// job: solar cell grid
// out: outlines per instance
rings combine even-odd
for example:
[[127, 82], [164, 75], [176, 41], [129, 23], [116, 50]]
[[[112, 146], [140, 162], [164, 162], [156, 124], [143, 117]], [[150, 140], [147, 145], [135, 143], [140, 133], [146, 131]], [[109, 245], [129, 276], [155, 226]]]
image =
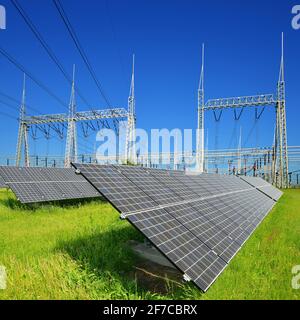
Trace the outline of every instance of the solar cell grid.
[[126, 177], [122, 172], [121, 167], [106, 166], [91, 164], [84, 165], [80, 164], [73, 164], [77, 169], [81, 170], [82, 174], [112, 203], [121, 213], [127, 213], [157, 207], [157, 204], [146, 194]]
[[1, 176], [0, 177], [0, 188], [5, 188], [6, 187], [5, 182]]
[[191, 278], [195, 278], [195, 276], [204, 273], [206, 269], [210, 271], [206, 273], [206, 276], [197, 280], [203, 290], [206, 290], [211, 283], [213, 281], [226, 265], [226, 263], [221, 259], [208, 247], [181, 224], [174, 217], [164, 210], [160, 209], [157, 210], [149, 211], [128, 216], [128, 220], [134, 224], [158, 249], [162, 252], [184, 273]]
[[185, 200], [190, 199], [194, 199], [198, 197], [198, 195], [190, 189], [185, 186], [181, 181], [176, 178], [177, 175], [183, 175], [183, 173], [173, 174], [165, 170], [147, 170], [147, 172], [157, 179], [159, 183], [164, 185], [166, 186], [175, 193], [179, 196], [180, 194], [180, 198]]
[[203, 215], [203, 212], [205, 209], [204, 205], [201, 209], [201, 212], [196, 211], [194, 207], [189, 204], [173, 206], [165, 209], [173, 216], [183, 225], [210, 248], [222, 257], [225, 261], [229, 261], [229, 256], [231, 257], [238, 249], [238, 245], [234, 243], [234, 241], [227, 236], [222, 230]]
[[281, 196], [282, 196], [282, 192], [278, 189], [276, 188], [265, 180], [259, 177], [244, 176], [240, 176], [241, 180], [245, 181], [246, 182], [250, 185], [256, 188], [276, 201], [278, 201]]
[[7, 167], [0, 167], [0, 173], [3, 177], [7, 186], [10, 187], [17, 197], [22, 203], [30, 203], [50, 201], [56, 201], [68, 199], [77, 199], [84, 198], [99, 197], [100, 195], [92, 185], [91, 185], [81, 176], [76, 175], [73, 169], [69, 168], [29, 168]]
[[210, 187], [207, 183], [207, 181], [203, 179], [204, 180], [200, 180], [196, 177], [191, 175], [184, 175], [180, 176], [176, 176], [176, 177], [183, 185], [191, 190], [195, 193], [196, 193], [198, 197], [203, 198], [213, 195], [212, 191], [209, 189]]
[[240, 179], [255, 187], [258, 187], [270, 185], [268, 182], [263, 179], [259, 177], [244, 176], [240, 176]]
[[155, 202], [160, 205], [170, 204], [183, 199], [179, 195], [175, 193], [163, 183], [159, 183], [160, 181], [158, 180], [147, 171], [140, 168], [134, 168], [123, 166], [125, 167], [120, 167], [121, 172], [133, 183], [152, 199], [155, 199]]
[[259, 187], [259, 190], [266, 194], [276, 201], [278, 201], [280, 197], [281, 197], [283, 193], [282, 192], [271, 185], [267, 186], [265, 186]]

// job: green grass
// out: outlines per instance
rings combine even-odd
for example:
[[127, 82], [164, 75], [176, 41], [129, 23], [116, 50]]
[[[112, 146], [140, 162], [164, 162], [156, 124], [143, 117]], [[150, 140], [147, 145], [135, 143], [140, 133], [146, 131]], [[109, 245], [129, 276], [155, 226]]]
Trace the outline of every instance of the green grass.
[[192, 284], [177, 285], [167, 280], [159, 280], [166, 290], [164, 292], [147, 287], [144, 283], [136, 280], [135, 268], [141, 260], [133, 254], [127, 240], [142, 240], [141, 235], [125, 221], [121, 221], [118, 214], [108, 203], [97, 201], [59, 205], [48, 205], [29, 208], [18, 204], [11, 192], [4, 190], [0, 190], [0, 265], [6, 266], [8, 278], [7, 290], [0, 290], [0, 299], [205, 299], [300, 299], [300, 290], [291, 289], [292, 274], [291, 270], [294, 265], [300, 265], [300, 190], [288, 190], [276, 206], [251, 237], [226, 269], [208, 291], [204, 295]]

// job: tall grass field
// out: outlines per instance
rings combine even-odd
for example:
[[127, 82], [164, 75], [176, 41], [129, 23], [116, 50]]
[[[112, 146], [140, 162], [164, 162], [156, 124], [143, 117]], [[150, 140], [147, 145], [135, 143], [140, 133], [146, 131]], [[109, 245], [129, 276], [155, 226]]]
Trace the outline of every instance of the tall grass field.
[[120, 220], [118, 212], [108, 203], [98, 200], [51, 205], [43, 205], [32, 207], [21, 206], [10, 191], [2, 189], [0, 193], [0, 266], [6, 267], [7, 277], [7, 288], [0, 291], [0, 299], [300, 299], [300, 289], [293, 289], [292, 284], [293, 275], [292, 268], [296, 265], [300, 265], [300, 190], [293, 189], [285, 191], [284, 195], [217, 280], [206, 293], [201, 293], [192, 283], [183, 283], [177, 271], [153, 265], [137, 256], [132, 249], [131, 241], [143, 241], [142, 235], [127, 222]]

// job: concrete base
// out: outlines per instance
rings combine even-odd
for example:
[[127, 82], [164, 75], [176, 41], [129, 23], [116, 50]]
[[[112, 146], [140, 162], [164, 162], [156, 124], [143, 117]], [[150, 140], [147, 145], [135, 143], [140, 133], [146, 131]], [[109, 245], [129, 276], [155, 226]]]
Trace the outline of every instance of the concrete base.
[[176, 269], [174, 265], [166, 258], [154, 247], [146, 243], [137, 243], [139, 242], [132, 241], [130, 244], [134, 252], [136, 253], [143, 258], [151, 261], [157, 264], [159, 264], [163, 266], [170, 267]]

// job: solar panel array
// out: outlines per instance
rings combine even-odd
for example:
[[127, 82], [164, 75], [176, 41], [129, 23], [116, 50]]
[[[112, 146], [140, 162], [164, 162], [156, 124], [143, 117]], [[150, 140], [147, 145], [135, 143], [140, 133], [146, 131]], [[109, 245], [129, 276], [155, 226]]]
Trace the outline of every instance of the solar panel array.
[[282, 192], [266, 181], [259, 177], [244, 176], [240, 176], [240, 178], [267, 195], [276, 201], [278, 201], [281, 196], [282, 196]]
[[100, 196], [99, 192], [88, 182], [81, 176], [76, 174], [73, 168], [30, 168], [8, 167], [0, 167], [0, 175], [3, 179], [5, 183], [16, 195], [19, 201], [23, 203], [30, 203], [54, 201], [98, 197]]
[[191, 279], [201, 290], [206, 291], [234, 256], [274, 205], [275, 201], [245, 181], [236, 177], [205, 174], [199, 175], [188, 175], [181, 172], [125, 166], [105, 166], [89, 164], [73, 164], [87, 180], [91, 182], [107, 200], [111, 202], [120, 213], [122, 217], [127, 219], [139, 230], [180, 270], [184, 273], [186, 279]]
[[5, 182], [3, 178], [2, 177], [1, 175], [0, 178], [0, 188], [6, 188]]

